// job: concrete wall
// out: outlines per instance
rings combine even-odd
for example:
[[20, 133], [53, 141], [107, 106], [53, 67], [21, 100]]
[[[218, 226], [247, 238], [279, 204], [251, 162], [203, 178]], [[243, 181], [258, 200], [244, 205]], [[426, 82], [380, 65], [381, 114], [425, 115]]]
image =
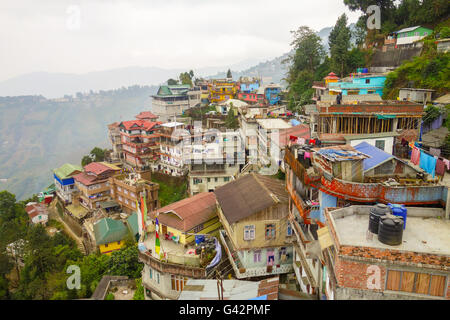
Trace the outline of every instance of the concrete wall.
[[422, 48], [401, 48], [403, 49], [391, 50], [384, 52], [378, 50], [374, 52], [371, 63], [371, 67], [396, 67], [400, 66], [403, 61], [410, 60], [415, 57], [419, 56], [421, 54]]
[[354, 147], [355, 146], [362, 142], [365, 142], [373, 146], [375, 146], [377, 140], [382, 140], [385, 142], [385, 146], [384, 151], [392, 155], [394, 142], [394, 137], [378, 137], [380, 138], [366, 139], [356, 140], [352, 140], [350, 141], [350, 145]]

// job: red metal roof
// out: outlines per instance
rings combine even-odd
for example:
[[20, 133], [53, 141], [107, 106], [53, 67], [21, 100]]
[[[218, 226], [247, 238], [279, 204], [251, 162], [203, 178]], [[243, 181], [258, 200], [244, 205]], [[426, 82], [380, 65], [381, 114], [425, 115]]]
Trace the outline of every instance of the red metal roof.
[[167, 226], [169, 226], [181, 231], [188, 231], [216, 216], [216, 198], [214, 192], [203, 192], [192, 197], [181, 200], [154, 211], [150, 213], [151, 218], [155, 219], [157, 213], [159, 213], [158, 218], [159, 222]]
[[154, 114], [149, 111], [145, 111], [141, 112], [137, 115], [134, 117], [139, 120], [152, 119], [157, 119], [158, 117], [158, 116]]
[[41, 203], [30, 203], [26, 205], [25, 209], [30, 218], [31, 219], [40, 214], [43, 214], [48, 215], [48, 213], [47, 209], [45, 205]]
[[92, 162], [85, 166], [84, 167], [85, 172], [91, 172], [95, 174], [96, 175], [98, 175], [110, 170], [114, 170], [112, 168], [105, 165], [101, 163], [97, 162]]
[[148, 131], [155, 127], [157, 125], [159, 125], [163, 123], [161, 122], [154, 122], [146, 120], [131, 120], [129, 121], [125, 121], [120, 123], [120, 126], [122, 126], [127, 130], [138, 129]]

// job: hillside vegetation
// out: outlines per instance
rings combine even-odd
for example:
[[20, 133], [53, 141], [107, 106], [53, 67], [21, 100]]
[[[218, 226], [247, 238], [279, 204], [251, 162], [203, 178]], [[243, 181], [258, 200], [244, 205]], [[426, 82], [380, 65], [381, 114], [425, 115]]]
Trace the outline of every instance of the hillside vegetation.
[[66, 97], [67, 101], [50, 100], [39, 96], [0, 97], [0, 135], [2, 139], [0, 143], [0, 190], [7, 190], [15, 194], [19, 200], [40, 191], [52, 183], [52, 170], [68, 161], [78, 165], [82, 156], [88, 154], [96, 146], [104, 148], [109, 146], [107, 131], [107, 124], [118, 121], [133, 119], [140, 111], [151, 109], [151, 100], [150, 95], [156, 93], [157, 87], [139, 86], [135, 86], [116, 90], [97, 92], [72, 98]]

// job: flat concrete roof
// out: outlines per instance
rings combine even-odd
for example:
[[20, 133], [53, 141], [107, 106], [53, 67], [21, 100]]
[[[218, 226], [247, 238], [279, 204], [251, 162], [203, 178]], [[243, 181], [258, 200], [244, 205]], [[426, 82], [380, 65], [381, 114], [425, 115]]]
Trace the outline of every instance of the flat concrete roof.
[[257, 121], [259, 125], [265, 129], [284, 129], [292, 127], [289, 123], [281, 119], [276, 118], [274, 119], [258, 119]]
[[[396, 246], [392, 246], [386, 245], [380, 242], [375, 234], [372, 240], [367, 240], [367, 233], [369, 222], [369, 217], [368, 212], [361, 213], [351, 210], [343, 211], [348, 208], [342, 208], [344, 209], [332, 211], [331, 215], [334, 221], [334, 225], [340, 245], [345, 245], [397, 250], [400, 251], [410, 251], [420, 253], [443, 255], [450, 256], [450, 220], [444, 218], [444, 213], [440, 219], [433, 215], [419, 216], [407, 216], [406, 223], [406, 228], [403, 232], [403, 244]], [[425, 208], [413, 208], [418, 211]], [[337, 211], [342, 211], [336, 215]]]

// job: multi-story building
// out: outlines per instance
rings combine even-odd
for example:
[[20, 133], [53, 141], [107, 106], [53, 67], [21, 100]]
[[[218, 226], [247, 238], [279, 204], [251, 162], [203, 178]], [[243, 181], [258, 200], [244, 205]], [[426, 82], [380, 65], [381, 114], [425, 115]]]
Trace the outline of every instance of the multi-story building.
[[133, 120], [121, 122], [119, 125], [121, 140], [123, 146], [124, 160], [127, 164], [140, 169], [144, 169], [155, 168], [159, 157], [158, 156], [157, 152], [159, 148], [159, 133], [161, 122], [153, 122], [146, 120]]
[[161, 129], [159, 133], [160, 138], [159, 143], [160, 148], [158, 153], [159, 155], [158, 171], [162, 172], [169, 175], [177, 176], [181, 176], [185, 174], [187, 169], [183, 161], [183, 145], [184, 139], [190, 139], [190, 133], [185, 128], [185, 124], [180, 122], [169, 122], [161, 124]]
[[410, 27], [402, 29], [396, 32], [395, 31], [396, 39], [396, 46], [404, 47], [407, 46], [411, 46], [416, 42], [433, 33], [433, 30], [431, 29], [420, 26], [413, 26], [415, 27]]
[[287, 219], [288, 215], [288, 197], [283, 181], [264, 176], [251, 173], [242, 176], [234, 181], [217, 188], [215, 192], [219, 206], [219, 218], [224, 228], [220, 233], [221, 240], [235, 273], [237, 279], [273, 276], [277, 274], [284, 274], [293, 272], [292, 261], [293, 254], [292, 243], [293, 234], [291, 226]]
[[218, 103], [229, 99], [233, 99], [237, 92], [237, 86], [235, 82], [230, 79], [214, 79], [209, 85], [209, 90], [211, 103]]
[[281, 150], [279, 145], [279, 141], [280, 131], [293, 127], [291, 124], [281, 119], [257, 119], [258, 127], [257, 126], [258, 133], [258, 161], [261, 166], [278, 166], [280, 160]]
[[380, 242], [379, 236], [368, 232], [370, 210], [371, 206], [355, 206], [341, 208], [329, 208], [325, 209], [326, 228], [319, 229], [320, 250], [324, 259], [324, 272], [325, 286], [324, 291], [327, 299], [346, 300], [352, 299], [389, 300], [421, 299], [450, 300], [450, 246], [450, 223], [448, 214], [441, 208], [407, 207], [407, 216], [404, 229], [401, 235], [401, 244], [393, 246]]
[[134, 117], [138, 120], [144, 120], [152, 122], [156, 122], [158, 120], [158, 116], [149, 111], [143, 111]]
[[260, 85], [261, 81], [259, 78], [252, 77], [254, 78], [246, 77], [241, 77], [238, 82], [239, 90], [240, 93], [253, 93], [257, 91]]
[[72, 194], [77, 191], [77, 190], [73, 176], [78, 174], [82, 172], [83, 168], [79, 166], [67, 163], [62, 166], [58, 168], [53, 171], [54, 175], [54, 182], [57, 195], [64, 204], [70, 204], [72, 201]]
[[116, 174], [121, 170], [119, 167], [103, 162], [94, 162], [84, 166], [84, 172], [78, 174], [74, 176], [75, 184], [79, 191], [79, 201], [82, 206], [89, 211], [100, 207], [102, 201], [110, 200], [110, 185], [109, 178]]
[[31, 223], [35, 224], [39, 224], [46, 225], [48, 221], [48, 211], [46, 205], [42, 203], [30, 202], [26, 204], [25, 209], [31, 221]]
[[370, 74], [357, 75], [357, 74], [349, 78], [343, 79], [341, 81], [329, 83], [328, 88], [330, 93], [335, 93], [341, 92], [343, 96], [350, 95], [378, 94], [381, 97], [383, 93], [384, 83], [386, 79], [386, 75], [368, 75]]
[[207, 191], [212, 192], [218, 187], [235, 179], [239, 173], [241, 165], [245, 165], [245, 149], [239, 132], [220, 132], [216, 138], [215, 142], [203, 144], [194, 144], [184, 148], [184, 154], [185, 162], [189, 168], [189, 191], [191, 195]]
[[385, 132], [396, 132], [397, 130], [412, 129], [419, 130], [424, 108], [424, 105], [405, 101], [396, 101], [362, 102], [350, 104], [346, 104], [327, 103], [322, 101], [317, 103], [317, 112], [316, 116], [317, 122], [317, 132], [320, 138], [320, 134], [367, 134]]
[[112, 146], [112, 152], [110, 153], [110, 157], [111, 161], [115, 162], [116, 161], [121, 161], [124, 159], [123, 146], [122, 140], [120, 132], [120, 126], [119, 128], [120, 123], [116, 122], [113, 123], [108, 125], [108, 135], [110, 142]]
[[[214, 267], [218, 265], [221, 260], [221, 248], [216, 236], [221, 225], [218, 219], [216, 200], [214, 193], [200, 193], [190, 198], [184, 199], [149, 213], [150, 220], [146, 224], [147, 228], [146, 239], [143, 244], [146, 250], [141, 248], [138, 259], [145, 264], [142, 273], [142, 283], [145, 289], [146, 299], [177, 299], [188, 279], [204, 279], [214, 274]], [[156, 250], [156, 219], [158, 219], [159, 229], [158, 233], [160, 245], [159, 254]]]
[[190, 88], [192, 87], [189, 85], [161, 85], [156, 95], [152, 95], [152, 109], [154, 114], [158, 116], [160, 121], [173, 121], [177, 116], [181, 116], [186, 110], [199, 104], [201, 100], [201, 91], [199, 87]]
[[156, 210], [159, 206], [158, 192], [159, 186], [157, 183], [151, 182], [151, 171], [144, 171], [140, 172], [120, 174], [116, 175], [109, 179], [111, 190], [111, 196], [127, 213], [131, 213], [137, 210], [136, 201], [140, 204], [141, 198], [145, 197], [146, 201], [147, 210], [151, 211]]
[[411, 206], [418, 205], [441, 206], [447, 202], [447, 187], [428, 180], [427, 176], [404, 161], [363, 141], [354, 147], [347, 145], [334, 146], [323, 148], [316, 148], [309, 146], [292, 145], [285, 149], [286, 188], [290, 196], [289, 215], [297, 241], [294, 252], [294, 268], [298, 279], [306, 279], [298, 283], [304, 292], [318, 296], [320, 289], [321, 270], [320, 264], [323, 259], [317, 251], [317, 245], [313, 243], [317, 238], [317, 229], [325, 225], [325, 209], [332, 207], [343, 207], [350, 204], [370, 204], [378, 202], [387, 203], [399, 203]]

